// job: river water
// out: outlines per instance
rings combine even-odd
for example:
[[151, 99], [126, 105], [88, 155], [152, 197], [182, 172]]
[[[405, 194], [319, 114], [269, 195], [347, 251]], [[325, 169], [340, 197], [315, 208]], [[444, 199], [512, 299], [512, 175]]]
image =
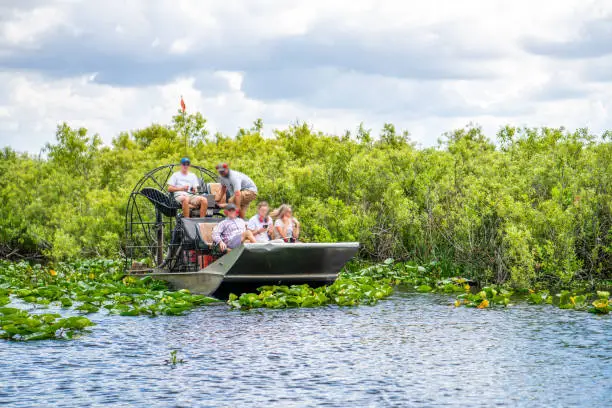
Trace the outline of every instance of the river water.
[[[326, 406], [330, 407], [439, 406], [464, 407], [520, 406], [533, 407], [612, 407], [612, 318], [546, 306], [517, 305], [506, 309], [482, 310], [450, 307], [450, 296], [396, 292], [394, 296], [372, 307], [342, 308], [334, 307], [289, 310], [233, 311], [222, 305], [202, 307], [185, 316], [151, 318], [90, 315], [98, 324], [91, 333], [77, 340], [22, 343], [0, 342], [0, 407], [62, 406], [209, 407], [265, 406], [270, 407]], [[185, 363], [174, 366], [165, 364], [174, 348]]]

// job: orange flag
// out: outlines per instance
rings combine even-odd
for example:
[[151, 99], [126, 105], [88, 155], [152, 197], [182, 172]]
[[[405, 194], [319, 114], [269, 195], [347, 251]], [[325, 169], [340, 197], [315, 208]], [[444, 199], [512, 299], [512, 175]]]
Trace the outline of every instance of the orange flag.
[[186, 109], [186, 106], [182, 96], [181, 95], [181, 99], [180, 103], [181, 107], [183, 113], [185, 113]]

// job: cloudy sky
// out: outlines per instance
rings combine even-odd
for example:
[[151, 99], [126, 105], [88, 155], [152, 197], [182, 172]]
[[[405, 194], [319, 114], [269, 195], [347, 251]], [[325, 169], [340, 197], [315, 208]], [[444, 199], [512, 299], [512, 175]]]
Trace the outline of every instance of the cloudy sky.
[[0, 145], [34, 152], [53, 139], [57, 122], [86, 127], [108, 142], [121, 131], [139, 128], [154, 122], [168, 123], [183, 95], [189, 111], [199, 111], [208, 118], [211, 130], [234, 134], [240, 126], [247, 127], [258, 117], [263, 118], [268, 133], [300, 119], [325, 132], [337, 133], [356, 128], [361, 121], [377, 132], [386, 121], [411, 132], [414, 140], [424, 146], [433, 145], [441, 133], [474, 122], [492, 135], [503, 125], [590, 127], [595, 133], [612, 127], [612, 0], [429, 0], [425, 1], [351, 0], [210, 0], [115, 0], [93, 1], [63, 0], [0, 0]]

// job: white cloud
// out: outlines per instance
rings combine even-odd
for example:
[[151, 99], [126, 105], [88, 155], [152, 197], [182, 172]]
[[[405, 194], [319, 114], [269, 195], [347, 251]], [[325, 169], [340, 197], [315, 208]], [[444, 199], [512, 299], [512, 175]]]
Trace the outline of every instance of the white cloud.
[[175, 54], [183, 54], [187, 53], [190, 49], [192, 45], [192, 41], [188, 38], [181, 38], [181, 39], [174, 40], [170, 46], [170, 53]]
[[0, 44], [3, 42], [13, 45], [32, 45], [48, 32], [53, 30], [66, 23], [66, 14], [60, 9], [52, 7], [43, 7], [24, 12], [20, 11], [13, 12], [13, 18], [0, 26], [0, 36], [4, 41], [0, 40]]
[[6, 0], [0, 4], [0, 144], [34, 152], [53, 138], [56, 124], [63, 121], [100, 133], [106, 142], [121, 131], [146, 126], [152, 122], [167, 123], [178, 107], [179, 96], [183, 94], [189, 110], [201, 110], [212, 129], [232, 133], [262, 116], [268, 132], [298, 119], [312, 122], [316, 128], [333, 133], [356, 128], [361, 121], [377, 132], [385, 121], [410, 130], [415, 140], [431, 146], [442, 132], [476, 121], [491, 134], [504, 124], [539, 126], [591, 127], [595, 131], [612, 128], [612, 56], [593, 59], [561, 58], [525, 49], [524, 39], [536, 39], [540, 48], [551, 42], [558, 48], [583, 36], [590, 20], [612, 17], [612, 4], [606, 0], [558, 0], [552, 8], [549, 1], [519, 0], [504, 2], [480, 0], [378, 1], [374, 0], [250, 1], [182, 0], [85, 2], [76, 0], [19, 2]]

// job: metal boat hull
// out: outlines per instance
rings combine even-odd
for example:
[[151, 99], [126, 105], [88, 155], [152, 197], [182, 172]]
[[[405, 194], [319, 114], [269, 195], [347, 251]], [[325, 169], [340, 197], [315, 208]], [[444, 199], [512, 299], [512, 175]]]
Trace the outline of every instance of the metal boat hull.
[[174, 289], [187, 289], [192, 292], [226, 299], [229, 293], [240, 293], [253, 291], [263, 285], [285, 285], [308, 284], [314, 287], [332, 283], [345, 263], [355, 255], [359, 247], [358, 242], [342, 243], [282, 243], [271, 242], [241, 245], [208, 266], [196, 272], [182, 272], [172, 273], [159, 270], [149, 275], [155, 278], [168, 281]]

